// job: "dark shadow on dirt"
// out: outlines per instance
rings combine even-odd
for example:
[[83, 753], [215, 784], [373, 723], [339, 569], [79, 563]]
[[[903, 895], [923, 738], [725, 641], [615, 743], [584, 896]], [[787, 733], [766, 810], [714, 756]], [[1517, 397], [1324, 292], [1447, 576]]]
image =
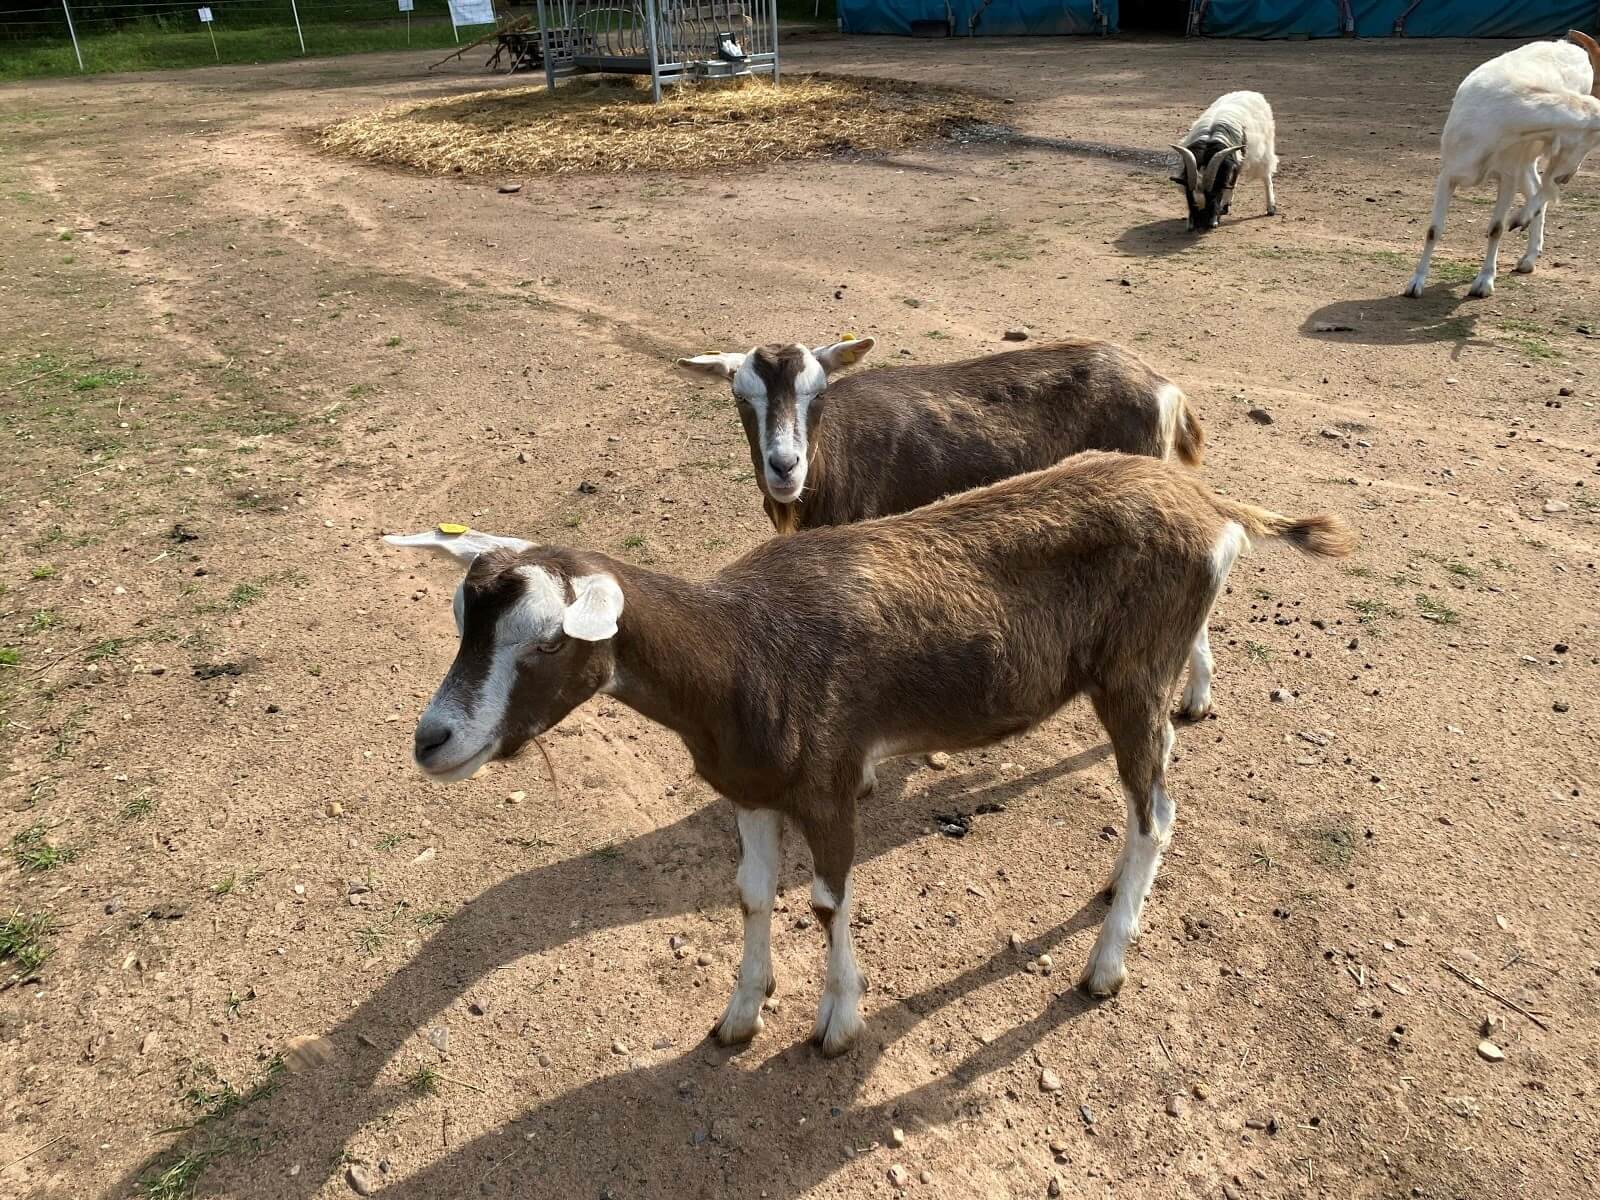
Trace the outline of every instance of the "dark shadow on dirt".
[[1457, 312], [1465, 306], [1476, 306], [1479, 302], [1466, 299], [1463, 289], [1451, 290], [1448, 285], [1438, 285], [1416, 300], [1400, 295], [1406, 279], [1399, 279], [1394, 294], [1335, 301], [1310, 313], [1301, 326], [1301, 334], [1323, 340], [1365, 345], [1412, 345], [1439, 342], [1455, 342], [1455, 356], [1470, 342], [1486, 343], [1476, 336], [1477, 311]]
[[[334, 1062], [284, 1077], [274, 1093], [188, 1137], [200, 1145], [215, 1136], [249, 1138], [259, 1153], [229, 1156], [214, 1167], [216, 1185], [236, 1171], [254, 1196], [310, 1197], [342, 1169], [343, 1151], [351, 1136], [413, 1097], [406, 1089], [377, 1083], [386, 1064], [490, 971], [607, 928], [735, 903], [733, 819], [729, 807], [716, 802], [670, 825], [614, 844], [602, 855], [578, 855], [509, 878], [461, 908], [366, 1001], [325, 1034], [339, 1051]], [[804, 1042], [777, 1050], [768, 1072], [714, 1072], [718, 1108], [730, 1114], [770, 1114], [764, 1139], [781, 1138], [793, 1185], [754, 1176], [733, 1186], [734, 1167], [696, 1148], [680, 1082], [707, 1076], [707, 1063], [725, 1063], [731, 1052], [700, 1042], [673, 1061], [592, 1081], [567, 1094], [548, 1096], [512, 1127], [491, 1131], [384, 1194], [434, 1198], [483, 1185], [525, 1195], [530, 1177], [540, 1179], [539, 1195], [593, 1195], [603, 1175], [633, 1180], [628, 1163], [673, 1162], [686, 1182], [673, 1195], [798, 1194], [835, 1171], [844, 1139], [880, 1137], [890, 1104], [844, 1111], [883, 1050], [925, 1015], [1021, 967], [1018, 955], [977, 966], [950, 982], [887, 1007], [867, 1000], [867, 1029], [853, 1054], [830, 1063]], [[884, 765], [875, 796], [862, 803], [861, 862], [916, 838], [932, 811], [1013, 801], [1110, 756], [1104, 743], [1022, 777], [1004, 776], [989, 766], [951, 773], [908, 797], [906, 783], [919, 769], [910, 759]], [[936, 1124], [956, 1114], [965, 1082], [1014, 1060], [1052, 1027], [1084, 1010], [1088, 1003], [1064, 996], [1037, 1020], [997, 1038], [954, 1070], [894, 1102], [905, 1112]], [[1099, 920], [1098, 880], [1082, 879], [1083, 908], [1037, 943], [1040, 951]], [[836, 1096], [813, 1123], [798, 1126], [786, 1116], [800, 1082]], [[122, 1200], [189, 1141], [181, 1138], [106, 1191], [104, 1200]], [[727, 997], [714, 987], [705, 994], [705, 1028], [717, 1018]], [[794, 1021], [810, 1029], [809, 996], [796, 996]], [[759, 1054], [775, 1039], [768, 1033], [745, 1052]], [[651, 1158], [650, 1145], [675, 1152], [664, 1160]], [[571, 1179], [572, 1187], [554, 1187], [554, 1178]]]

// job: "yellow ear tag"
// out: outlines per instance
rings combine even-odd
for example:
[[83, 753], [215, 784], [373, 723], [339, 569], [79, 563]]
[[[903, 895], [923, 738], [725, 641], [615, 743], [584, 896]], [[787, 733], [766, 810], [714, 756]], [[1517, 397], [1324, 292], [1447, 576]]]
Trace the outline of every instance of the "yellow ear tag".
[[845, 332], [840, 334], [838, 340], [841, 341], [853, 341], [858, 339], [856, 334], [849, 332]]
[[441, 523], [436, 527], [440, 533], [450, 535], [459, 535], [468, 532], [468, 527], [464, 525], [455, 523]]

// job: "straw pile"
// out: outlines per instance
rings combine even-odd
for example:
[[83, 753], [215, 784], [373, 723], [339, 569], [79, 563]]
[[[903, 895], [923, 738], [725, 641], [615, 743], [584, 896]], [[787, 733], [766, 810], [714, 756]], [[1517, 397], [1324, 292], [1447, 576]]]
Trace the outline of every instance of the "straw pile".
[[952, 89], [875, 78], [785, 74], [780, 87], [755, 78], [681, 85], [668, 91], [661, 105], [651, 104], [646, 81], [614, 78], [568, 82], [551, 93], [541, 86], [488, 91], [457, 97], [395, 106], [326, 126], [315, 135], [322, 148], [375, 162], [412, 168], [432, 174], [507, 175], [703, 170], [848, 153], [881, 154], [949, 134], [959, 128], [998, 120], [999, 105], [988, 98]]

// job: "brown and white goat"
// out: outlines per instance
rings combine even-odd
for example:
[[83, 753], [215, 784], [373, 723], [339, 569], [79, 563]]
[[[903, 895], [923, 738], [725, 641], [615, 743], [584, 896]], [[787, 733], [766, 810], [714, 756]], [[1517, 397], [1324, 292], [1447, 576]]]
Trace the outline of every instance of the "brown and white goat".
[[476, 533], [428, 532], [387, 541], [444, 552], [468, 568], [454, 600], [460, 648], [415, 731], [415, 762], [434, 779], [463, 780], [492, 759], [509, 757], [599, 691], [678, 733], [701, 776], [735, 805], [742, 853], [737, 877], [744, 917], [744, 951], [735, 992], [714, 1032], [724, 1044], [746, 1040], [760, 1030], [762, 1001], [775, 988], [768, 943], [784, 821], [798, 825], [813, 858], [812, 905], [828, 940], [827, 976], [813, 1036], [827, 1055], [842, 1052], [860, 1031], [863, 984], [850, 937], [858, 801], [872, 790], [880, 760], [931, 749], [980, 747], [1023, 732], [1085, 693], [1109, 736], [1128, 805], [1127, 837], [1113, 875], [1114, 898], [1080, 983], [1093, 996], [1114, 995], [1125, 981], [1124, 957], [1172, 830], [1175, 809], [1164, 787], [1173, 735], [1166, 711], [1185, 658], [1249, 533], [1282, 536], [1309, 553], [1347, 554], [1350, 534], [1335, 517], [1294, 519], [1212, 494], [1193, 475], [1153, 459], [1088, 452], [1059, 464], [899, 515], [771, 539], [704, 582], [692, 582], [583, 551]]
[[[742, 353], [707, 354], [677, 361], [687, 371], [730, 380], [768, 516], [779, 533], [846, 523], [908, 511], [934, 500], [1047, 466], [1084, 450], [1117, 451], [1200, 464], [1203, 432], [1182, 390], [1128, 351], [1106, 341], [1081, 339], [938, 365], [895, 367], [832, 381], [833, 373], [862, 359], [876, 344], [870, 337], [815, 348], [774, 343]], [[1204, 625], [1193, 648], [1181, 710], [1193, 720], [1210, 712], [1214, 662]]]

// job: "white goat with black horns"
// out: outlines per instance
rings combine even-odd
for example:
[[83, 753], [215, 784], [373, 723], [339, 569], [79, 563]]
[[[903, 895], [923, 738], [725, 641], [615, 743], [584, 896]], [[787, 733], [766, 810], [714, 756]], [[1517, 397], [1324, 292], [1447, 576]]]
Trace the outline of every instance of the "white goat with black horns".
[[1483, 264], [1468, 293], [1474, 298], [1492, 295], [1499, 247], [1516, 193], [1521, 192], [1526, 201], [1510, 222], [1511, 229], [1529, 228], [1528, 247], [1516, 267], [1517, 273], [1531, 273], [1542, 248], [1546, 210], [1600, 139], [1600, 102], [1594, 91], [1600, 72], [1600, 44], [1581, 32], [1570, 31], [1566, 41], [1534, 42], [1487, 61], [1468, 74], [1457, 90], [1441, 136], [1441, 164], [1422, 256], [1404, 294], [1415, 299], [1423, 294], [1432, 254], [1444, 231], [1447, 208], [1455, 190], [1494, 178], [1498, 188]]
[[1268, 216], [1277, 214], [1273, 177], [1279, 164], [1275, 152], [1275, 123], [1271, 106], [1259, 92], [1237, 91], [1222, 95], [1195, 121], [1181, 143], [1172, 146], [1178, 154], [1181, 173], [1172, 179], [1184, 189], [1188, 210], [1188, 229], [1204, 231], [1215, 228], [1230, 208], [1233, 190], [1239, 181], [1261, 178], [1265, 184]]

